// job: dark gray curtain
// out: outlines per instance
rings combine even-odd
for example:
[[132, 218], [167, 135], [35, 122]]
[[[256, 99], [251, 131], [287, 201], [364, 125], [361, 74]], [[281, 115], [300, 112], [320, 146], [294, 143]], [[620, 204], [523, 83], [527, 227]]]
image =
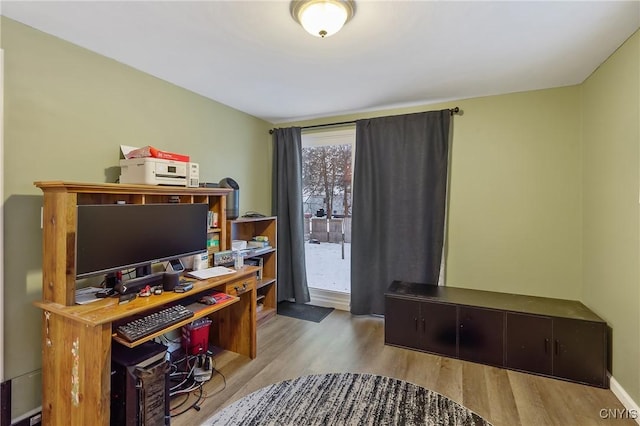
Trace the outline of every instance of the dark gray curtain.
[[275, 129], [273, 139], [273, 160], [272, 213], [278, 217], [277, 228], [277, 297], [279, 301], [294, 299], [296, 303], [305, 303], [310, 301], [306, 272], [304, 242], [304, 226], [302, 192], [302, 160], [301, 127]]
[[393, 280], [437, 284], [443, 248], [448, 160], [448, 139], [451, 116], [448, 110], [361, 120], [356, 121], [356, 144], [354, 173], [351, 272], [351, 313], [356, 314], [384, 314], [384, 293]]

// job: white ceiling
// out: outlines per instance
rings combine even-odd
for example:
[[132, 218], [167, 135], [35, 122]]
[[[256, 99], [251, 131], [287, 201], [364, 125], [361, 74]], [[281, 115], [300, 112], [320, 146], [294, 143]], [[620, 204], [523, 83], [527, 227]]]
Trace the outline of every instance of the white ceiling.
[[288, 1], [4, 1], [0, 7], [3, 15], [270, 122], [279, 123], [319, 117], [577, 84], [582, 82], [640, 26], [640, 1], [392, 1], [356, 0], [356, 16], [338, 33], [322, 40], [308, 34], [290, 17]]

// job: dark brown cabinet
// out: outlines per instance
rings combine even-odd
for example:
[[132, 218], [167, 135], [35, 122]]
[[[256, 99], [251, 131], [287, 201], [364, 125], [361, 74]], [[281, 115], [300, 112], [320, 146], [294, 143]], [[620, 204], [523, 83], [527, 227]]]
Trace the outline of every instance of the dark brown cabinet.
[[602, 387], [606, 387], [606, 349], [607, 329], [605, 323], [564, 318], [554, 318], [514, 313], [506, 313], [507, 329], [506, 367], [518, 370], [565, 378], [572, 381], [596, 385]]
[[554, 348], [553, 375], [565, 378], [576, 382], [594, 384], [605, 388], [607, 382], [606, 365], [606, 337], [607, 329], [605, 323], [575, 320], [563, 318], [553, 320], [553, 340]]
[[414, 325], [414, 321], [417, 323], [420, 312], [420, 302], [416, 301], [407, 301], [390, 298], [385, 299], [385, 311], [392, 312], [396, 314], [385, 321], [385, 341], [394, 345], [408, 347], [420, 347], [420, 336], [418, 332], [417, 325]]
[[435, 303], [421, 303], [421, 317], [419, 326], [422, 330], [424, 335], [421, 342], [421, 349], [431, 352], [444, 354], [450, 356], [455, 356], [456, 350], [456, 311], [455, 307], [447, 304]]
[[504, 362], [504, 353], [503, 349], [504, 335], [504, 312], [489, 309], [461, 306], [458, 309], [458, 323], [459, 343], [458, 358], [466, 360], [486, 364], [498, 366], [502, 366]]
[[386, 303], [386, 311], [397, 313], [386, 320], [385, 329], [385, 339], [387, 343], [399, 346], [414, 348], [429, 352], [444, 354], [450, 356], [456, 356], [456, 310], [454, 306], [437, 303], [433, 303], [387, 298]]
[[552, 366], [552, 322], [551, 318], [524, 314], [514, 313], [506, 313], [506, 367], [518, 370], [533, 372], [545, 375], [551, 375], [553, 371]]
[[386, 293], [385, 330], [385, 343], [480, 363], [548, 376], [601, 387], [608, 387], [607, 368], [608, 328], [605, 322], [579, 302], [575, 301], [536, 297], [395, 281]]

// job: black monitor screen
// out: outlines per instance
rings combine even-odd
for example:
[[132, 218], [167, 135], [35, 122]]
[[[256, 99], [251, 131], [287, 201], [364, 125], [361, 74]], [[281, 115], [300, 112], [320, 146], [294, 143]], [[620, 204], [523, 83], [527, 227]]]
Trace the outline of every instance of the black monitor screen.
[[130, 204], [80, 205], [77, 209], [76, 256], [76, 277], [81, 278], [104, 273], [118, 271], [204, 252], [207, 248], [207, 225], [208, 205], [200, 203], [192, 204]]

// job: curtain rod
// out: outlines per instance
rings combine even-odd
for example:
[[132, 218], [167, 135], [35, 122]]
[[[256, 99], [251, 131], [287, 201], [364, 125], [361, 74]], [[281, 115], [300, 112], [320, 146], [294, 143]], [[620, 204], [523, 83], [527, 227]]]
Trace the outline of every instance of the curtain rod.
[[[347, 121], [343, 122], [329, 123], [327, 124], [313, 125], [301, 127], [302, 130], [316, 128], [329, 127], [346, 125], [355, 124], [355, 121]], [[451, 115], [457, 114], [461, 111], [459, 107], [455, 107], [449, 109]], [[268, 134], [273, 134], [273, 132], [277, 129], [270, 129]]]

